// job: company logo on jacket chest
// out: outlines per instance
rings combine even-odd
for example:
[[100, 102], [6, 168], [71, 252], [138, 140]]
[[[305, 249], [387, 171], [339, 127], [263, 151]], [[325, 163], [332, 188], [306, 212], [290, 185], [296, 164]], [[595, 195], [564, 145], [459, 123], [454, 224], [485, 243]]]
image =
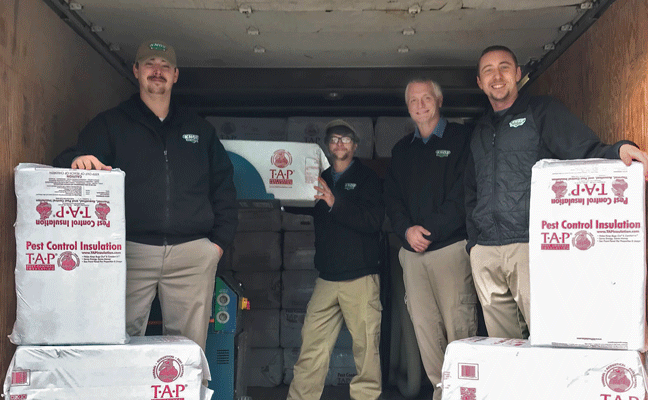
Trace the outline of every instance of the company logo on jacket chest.
[[526, 121], [526, 118], [520, 118], [518, 119], [512, 120], [509, 124], [510, 127], [512, 128], [516, 128], [523, 125]]
[[353, 190], [358, 185], [355, 183], [345, 183], [344, 188], [346, 190]]
[[190, 143], [194, 143], [194, 144], [199, 142], [199, 135], [193, 134], [186, 134], [182, 135], [182, 137], [184, 140]]

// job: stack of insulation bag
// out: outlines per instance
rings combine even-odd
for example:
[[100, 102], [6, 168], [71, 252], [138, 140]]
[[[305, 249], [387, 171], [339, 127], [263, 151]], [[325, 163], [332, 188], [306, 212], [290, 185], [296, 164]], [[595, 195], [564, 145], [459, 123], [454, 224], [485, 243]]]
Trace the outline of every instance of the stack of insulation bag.
[[529, 340], [488, 338], [475, 337], [453, 342], [447, 348], [443, 370], [443, 400], [509, 399], [646, 400], [646, 275], [645, 184], [642, 165], [634, 162], [629, 168], [617, 160], [590, 159], [569, 161], [541, 160], [533, 167], [531, 184], [529, 245], [531, 322]]
[[15, 226], [17, 257], [15, 272], [17, 303], [16, 321], [10, 340], [18, 346], [9, 367], [4, 383], [4, 397], [10, 400], [134, 399], [210, 399], [212, 392], [201, 383], [211, 378], [203, 351], [197, 344], [183, 337], [146, 337], [128, 338], [125, 327], [125, 301], [126, 279], [124, 193], [124, 173], [118, 170], [108, 171], [60, 169], [34, 164], [20, 164], [15, 170], [15, 190], [17, 198], [17, 220]]

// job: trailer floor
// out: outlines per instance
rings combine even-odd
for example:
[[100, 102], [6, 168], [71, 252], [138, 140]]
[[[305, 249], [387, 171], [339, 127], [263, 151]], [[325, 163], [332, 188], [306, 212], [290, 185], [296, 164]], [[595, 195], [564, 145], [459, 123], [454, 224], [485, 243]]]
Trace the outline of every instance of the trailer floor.
[[[273, 388], [257, 387], [248, 387], [247, 391], [252, 400], [286, 400], [289, 387], [288, 385], [281, 385]], [[347, 386], [326, 386], [322, 395], [321, 400], [350, 400], [348, 384]], [[381, 400], [405, 400], [406, 398], [401, 395], [397, 388], [393, 387], [384, 388]], [[418, 396], [410, 400], [427, 400], [432, 399], [432, 390], [431, 386], [423, 386]]]

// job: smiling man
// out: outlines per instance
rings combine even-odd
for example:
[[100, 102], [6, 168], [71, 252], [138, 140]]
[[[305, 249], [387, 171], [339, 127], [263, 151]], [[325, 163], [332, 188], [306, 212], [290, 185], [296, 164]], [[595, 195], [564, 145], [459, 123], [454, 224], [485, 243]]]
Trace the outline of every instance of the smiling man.
[[353, 353], [357, 374], [351, 379], [349, 387], [350, 398], [354, 400], [376, 400], [380, 398], [382, 386], [379, 351], [381, 316], [382, 307], [379, 295], [380, 245], [380, 231], [384, 217], [384, 207], [381, 196], [381, 184], [377, 174], [353, 156], [360, 140], [354, 128], [344, 120], [332, 120], [325, 128], [325, 137], [332, 165], [320, 175], [315, 207], [305, 212], [314, 216], [315, 240], [315, 266], [319, 273], [312, 296], [308, 304], [302, 332], [302, 345], [299, 358], [294, 367], [294, 376], [287, 395], [287, 400], [319, 400], [322, 394], [332, 352], [343, 322], [345, 322], [353, 341]]
[[131, 335], [145, 335], [152, 300], [158, 292], [162, 310], [164, 334], [186, 336], [205, 348], [217, 264], [227, 245], [232, 241], [237, 225], [236, 191], [233, 182], [233, 167], [212, 126], [202, 118], [178, 106], [171, 98], [172, 88], [179, 76], [174, 48], [161, 41], [145, 41], [138, 49], [132, 71], [139, 83], [139, 93], [114, 108], [99, 114], [81, 132], [76, 146], [65, 151], [54, 160], [54, 165], [59, 167], [109, 170], [114, 167], [125, 171], [126, 243], [127, 275], [126, 302], [127, 332]]
[[469, 253], [476, 287], [483, 309], [487, 329], [490, 337], [527, 338], [529, 334], [529, 300], [528, 243], [530, 187], [532, 166], [539, 160], [546, 158], [561, 159], [574, 159], [600, 157], [623, 160], [628, 165], [633, 159], [644, 163], [644, 171], [648, 171], [648, 155], [630, 141], [620, 141], [613, 145], [604, 145], [590, 129], [552, 97], [519, 95], [517, 84], [521, 77], [521, 71], [514, 53], [505, 46], [491, 46], [483, 51], [478, 63], [477, 83], [488, 98], [492, 108], [477, 122], [471, 142], [471, 156], [466, 173], [466, 203]]
[[405, 98], [409, 113], [416, 126], [415, 131], [401, 139], [392, 150], [392, 159], [386, 175], [384, 195], [388, 215], [394, 231], [404, 244], [398, 255], [402, 266], [407, 299], [407, 308], [412, 320], [423, 363], [428, 377], [434, 386], [434, 400], [441, 400], [441, 389], [435, 386], [441, 382], [441, 372], [446, 346], [453, 340], [474, 336], [477, 330], [477, 301], [468, 256], [465, 251], [466, 235], [463, 187], [463, 174], [468, 156], [470, 130], [460, 124], [450, 123], [439, 114], [443, 99], [439, 84], [427, 78], [418, 78], [410, 81], [405, 90]]

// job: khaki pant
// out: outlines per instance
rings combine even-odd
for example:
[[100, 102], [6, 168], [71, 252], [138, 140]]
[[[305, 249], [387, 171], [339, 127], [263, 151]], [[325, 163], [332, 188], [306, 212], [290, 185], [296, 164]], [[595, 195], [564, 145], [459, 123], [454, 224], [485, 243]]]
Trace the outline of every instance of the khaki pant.
[[468, 256], [465, 250], [466, 241], [464, 240], [434, 251], [416, 253], [400, 248], [399, 257], [403, 271], [407, 308], [411, 318], [426, 374], [434, 387], [433, 400], [441, 400], [441, 390], [435, 386], [441, 382], [441, 374], [446, 347], [451, 341], [476, 335], [477, 329], [477, 300]]
[[336, 282], [317, 279], [313, 294], [309, 302], [302, 332], [302, 345], [299, 358], [294, 367], [294, 375], [287, 398], [291, 400], [319, 400], [322, 394], [332, 352], [343, 322], [347, 325], [353, 340], [353, 352], [357, 374], [350, 382], [350, 398], [356, 400], [374, 400], [379, 398], [382, 390], [379, 352], [381, 313], [382, 308], [379, 298], [379, 275], [369, 275], [352, 280]]
[[502, 246], [486, 246], [476, 245], [472, 248], [470, 257], [478, 295], [483, 308], [485, 321], [489, 336], [505, 338], [528, 338], [529, 334], [530, 301], [529, 276], [529, 250], [528, 243], [516, 243]]
[[216, 270], [219, 259], [219, 252], [212, 242], [205, 238], [176, 245], [159, 246], [149, 245], [127, 241], [126, 246], [127, 276], [126, 305], [126, 326], [128, 334], [134, 336], [141, 336], [145, 334], [152, 302], [157, 292], [160, 300], [163, 322], [163, 334], [185, 336], [205, 348], [209, 320], [211, 313]]

